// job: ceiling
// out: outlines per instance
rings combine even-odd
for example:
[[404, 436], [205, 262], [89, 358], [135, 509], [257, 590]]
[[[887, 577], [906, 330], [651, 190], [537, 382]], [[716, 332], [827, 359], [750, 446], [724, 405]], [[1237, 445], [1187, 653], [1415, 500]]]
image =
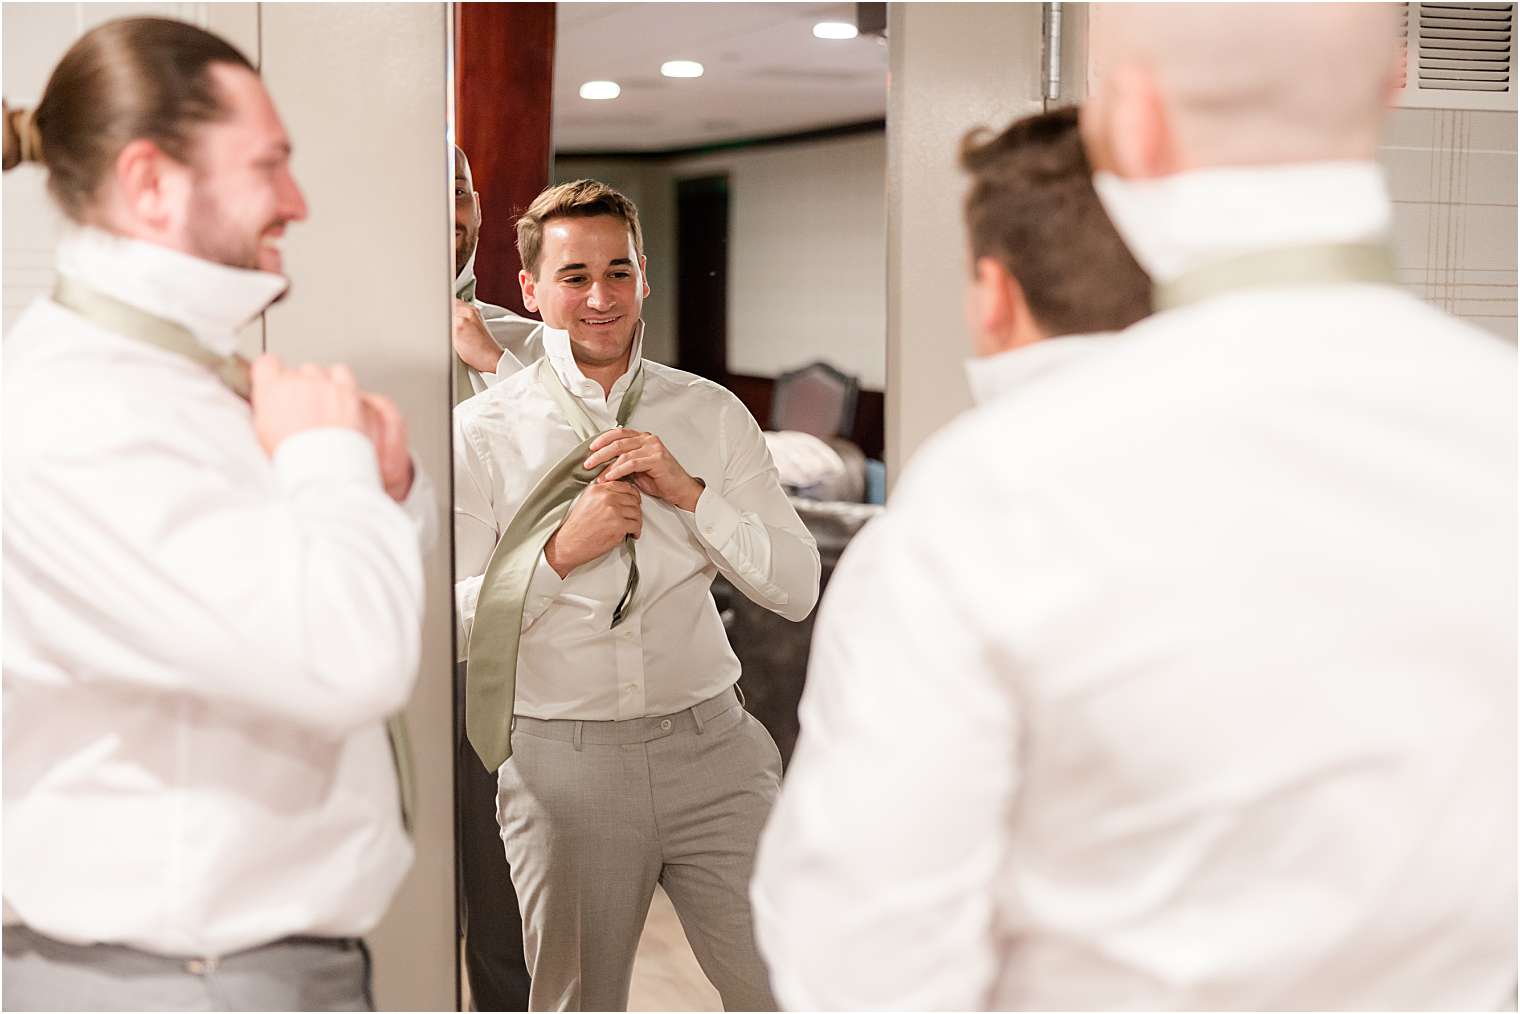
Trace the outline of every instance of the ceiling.
[[[884, 118], [886, 106], [887, 48], [875, 36], [843, 41], [815, 39], [811, 27], [820, 20], [854, 21], [854, 3], [562, 3], [558, 2], [553, 107], [553, 143], [556, 151], [651, 151], [702, 146], [728, 140], [791, 133]], [[579, 86], [589, 80], [614, 80], [623, 88], [618, 99], [603, 101], [580, 99]], [[660, 64], [677, 58], [703, 63], [705, 75], [694, 79], [666, 79], [660, 74]]]

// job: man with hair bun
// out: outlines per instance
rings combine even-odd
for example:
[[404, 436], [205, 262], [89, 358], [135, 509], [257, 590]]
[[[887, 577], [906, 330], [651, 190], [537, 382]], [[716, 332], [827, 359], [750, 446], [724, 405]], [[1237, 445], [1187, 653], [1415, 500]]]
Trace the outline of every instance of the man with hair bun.
[[[953, 423], [916, 453], [885, 514], [852, 542], [819, 614], [793, 764], [759, 852], [754, 897], [758, 934], [779, 1000], [790, 1009], [1513, 1010], [1516, 975], [1516, 401], [1514, 345], [1440, 312], [1396, 285], [1389, 245], [1393, 207], [1374, 157], [1383, 113], [1398, 76], [1394, 5], [1109, 5], [1093, 18], [1109, 57], [1079, 120], [1098, 198], [1154, 285], [1155, 312], [1081, 355], [1057, 356], [1063, 337], [1010, 352], [999, 396]], [[1037, 293], [989, 238], [1021, 202], [982, 204], [985, 188], [1039, 189], [1023, 172], [999, 177], [984, 150], [972, 153], [970, 328], [979, 344], [1004, 342]], [[1103, 286], [1108, 268], [1096, 260], [1075, 287]]]
[[625, 196], [597, 181], [579, 180], [546, 189], [517, 221], [524, 304], [543, 316], [543, 358], [455, 408], [455, 535], [458, 612], [467, 649], [466, 732], [481, 762], [498, 777], [500, 832], [522, 912], [533, 1010], [621, 1010], [627, 1007], [634, 958], [656, 884], [668, 893], [700, 965], [730, 1011], [775, 1009], [764, 967], [754, 949], [747, 894], [755, 844], [780, 782], [780, 757], [766, 730], [745, 711], [735, 688], [740, 671], [709, 589], [718, 572], [753, 601], [794, 622], [807, 617], [818, 595], [820, 562], [816, 544], [785, 496], [758, 426], [736, 397], [715, 383], [641, 358], [646, 267], [637, 208]]
[[8, 1009], [114, 1010], [369, 1009], [369, 960], [360, 938], [377, 924], [413, 857], [406, 829], [409, 757], [396, 716], [409, 697], [417, 671], [423, 591], [418, 521], [432, 499], [412, 464], [404, 422], [389, 400], [362, 392], [346, 366], [285, 366], [268, 354], [249, 365], [233, 354], [236, 332], [285, 292], [279, 240], [308, 210], [289, 168], [291, 144], [257, 72], [221, 38], [179, 21], [145, 18], [111, 21], [83, 35], [59, 61], [34, 112], [6, 111], [6, 164], [41, 160], [50, 193], [71, 223], [57, 251], [57, 287], [18, 319], [4, 346], [4, 1006]]

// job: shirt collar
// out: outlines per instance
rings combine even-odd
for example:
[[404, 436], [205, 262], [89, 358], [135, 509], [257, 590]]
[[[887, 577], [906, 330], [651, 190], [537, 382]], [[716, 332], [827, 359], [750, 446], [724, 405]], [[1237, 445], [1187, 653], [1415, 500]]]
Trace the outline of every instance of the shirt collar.
[[1317, 162], [1278, 166], [1213, 168], [1148, 180], [1125, 180], [1106, 172], [1095, 174], [1094, 185], [1108, 215], [1141, 266], [1157, 284], [1171, 281], [1190, 269], [1206, 262], [1276, 248], [1313, 244], [1387, 240], [1392, 230], [1392, 205], [1381, 170], [1373, 162]]
[[57, 271], [120, 301], [186, 327], [203, 346], [220, 355], [229, 355], [236, 349], [237, 331], [264, 311], [289, 285], [281, 275], [219, 264], [161, 246], [88, 227], [71, 228], [57, 247]]
[[[602, 403], [604, 396], [601, 385], [585, 376], [575, 361], [568, 332], [543, 323], [542, 330], [545, 355], [568, 391], [579, 399]], [[610, 407], [629, 387], [641, 360], [644, 323], [641, 319], [636, 325], [627, 370], [619, 377], [605, 397], [605, 403]]]
[[476, 278], [474, 268], [478, 247], [476, 251], [472, 251], [467, 261], [456, 277], [454, 284], [455, 297], [460, 299], [469, 298], [474, 302]]
[[1073, 360], [1089, 355], [1100, 346], [1112, 340], [1113, 332], [1065, 335], [1044, 339], [989, 356], [969, 358], [964, 364], [974, 402], [978, 405], [986, 405], [1014, 389], [1062, 368]]

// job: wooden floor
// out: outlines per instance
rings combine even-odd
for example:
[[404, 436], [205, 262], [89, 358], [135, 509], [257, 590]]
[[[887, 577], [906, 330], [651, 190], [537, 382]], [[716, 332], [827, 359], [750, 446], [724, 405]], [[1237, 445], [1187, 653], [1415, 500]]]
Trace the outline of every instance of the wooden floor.
[[[717, 992], [705, 978], [690, 948], [673, 907], [662, 889], [657, 887], [636, 957], [628, 1009], [634, 1011], [722, 1011], [722, 1006]], [[464, 1011], [471, 1009], [467, 976], [461, 967]]]
[[662, 889], [657, 888], [636, 957], [628, 1010], [633, 1011], [719, 1011], [723, 1009], [717, 992], [704, 976], [692, 952], [672, 905]]

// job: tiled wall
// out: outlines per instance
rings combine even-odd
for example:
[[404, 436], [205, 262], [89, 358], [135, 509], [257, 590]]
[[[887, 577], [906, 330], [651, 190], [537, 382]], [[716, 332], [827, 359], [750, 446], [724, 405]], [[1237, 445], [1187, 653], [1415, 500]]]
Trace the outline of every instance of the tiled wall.
[[1429, 301], [1511, 341], [1516, 341], [1517, 227], [1517, 121], [1513, 112], [1397, 109], [1391, 115], [1378, 158], [1387, 171], [1395, 208], [1395, 239], [1400, 281]]

